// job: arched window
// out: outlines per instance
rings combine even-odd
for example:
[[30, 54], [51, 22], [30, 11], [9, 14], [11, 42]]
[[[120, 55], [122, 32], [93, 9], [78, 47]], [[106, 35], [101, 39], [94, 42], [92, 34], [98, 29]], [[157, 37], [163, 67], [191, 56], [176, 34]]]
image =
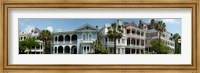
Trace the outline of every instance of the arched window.
[[55, 47], [55, 53], [57, 53], [57, 47]]
[[88, 39], [91, 40], [92, 38], [92, 33], [89, 33], [88, 37], [89, 35]]
[[63, 35], [60, 35], [58, 39], [59, 42], [63, 41]]
[[70, 47], [69, 46], [65, 46], [65, 53], [70, 53]]
[[77, 54], [77, 47], [76, 46], [72, 46], [71, 50], [71, 54]]
[[77, 35], [73, 34], [75, 35], [72, 35], [72, 41], [77, 41]]
[[86, 33], [83, 33], [82, 36], [83, 40], [86, 40]]
[[24, 37], [24, 41], [26, 38], [27, 37]]
[[58, 47], [58, 51], [59, 55], [61, 53], [63, 53], [63, 47], [61, 46]]
[[70, 36], [68, 35], [65, 36], [65, 41], [70, 41]]
[[57, 35], [55, 38], [55, 41], [57, 41]]

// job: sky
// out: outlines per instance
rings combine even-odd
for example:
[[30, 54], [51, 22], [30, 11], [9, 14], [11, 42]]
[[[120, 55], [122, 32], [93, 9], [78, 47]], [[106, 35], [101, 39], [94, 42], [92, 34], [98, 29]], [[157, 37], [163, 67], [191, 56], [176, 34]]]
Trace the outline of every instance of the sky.
[[[64, 30], [65, 31], [69, 30], [73, 30], [80, 27], [85, 24], [89, 24], [95, 27], [98, 26], [98, 28], [102, 28], [105, 24], [110, 24], [115, 22], [119, 19], [111, 18], [104, 19], [100, 18], [83, 18], [79, 19], [79, 18], [74, 19], [66, 18], [19, 18], [18, 22], [19, 26], [19, 32], [31, 32], [31, 29], [35, 27], [39, 28], [41, 30], [47, 29], [51, 31], [60, 31]], [[174, 34], [175, 33], [179, 33], [181, 36], [181, 22], [182, 22], [180, 18], [161, 18], [156, 18], [155, 21], [163, 21], [166, 25], [166, 27], [167, 31]], [[149, 18], [140, 18], [142, 19], [136, 18], [121, 18], [122, 22], [130, 22], [128, 23], [135, 22], [138, 26], [139, 24], [139, 20], [143, 20], [141, 21], [145, 23], [150, 23], [151, 19]]]

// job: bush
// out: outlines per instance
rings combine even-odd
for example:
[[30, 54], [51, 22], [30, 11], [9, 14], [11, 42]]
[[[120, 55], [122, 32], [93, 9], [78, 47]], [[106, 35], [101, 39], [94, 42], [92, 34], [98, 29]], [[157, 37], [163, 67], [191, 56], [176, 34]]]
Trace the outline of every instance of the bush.
[[169, 54], [171, 50], [169, 49], [171, 48], [166, 45], [165, 45], [161, 40], [159, 44], [159, 40], [155, 40], [157, 39], [153, 40], [152, 39], [151, 44], [153, 49], [156, 53], [161, 54]]
[[109, 54], [108, 50], [102, 49], [96, 49], [95, 52], [95, 54]]
[[103, 50], [102, 48], [101, 53], [102, 54], [109, 54], [108, 50]]

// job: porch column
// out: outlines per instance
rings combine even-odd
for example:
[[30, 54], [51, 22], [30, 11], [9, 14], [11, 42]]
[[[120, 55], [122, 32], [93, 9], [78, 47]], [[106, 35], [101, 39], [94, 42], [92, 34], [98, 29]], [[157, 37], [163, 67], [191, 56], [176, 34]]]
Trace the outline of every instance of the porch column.
[[148, 46], [148, 52], [150, 52], [150, 48]]
[[116, 48], [116, 54], [120, 53], [118, 51], [119, 48]]
[[132, 28], [130, 28], [130, 31], [129, 31], [132, 36]]
[[135, 47], [137, 44], [137, 39], [135, 37], [134, 41], [135, 39]]
[[71, 54], [71, 47], [73, 46], [69, 46], [69, 54]]
[[139, 45], [141, 48], [141, 39], [139, 39]]
[[56, 35], [57, 39], [56, 43], [57, 42], [58, 45], [58, 41], [59, 37], [57, 36]]
[[58, 55], [58, 47], [56, 52], [57, 52]]
[[65, 35], [63, 35], [63, 43], [65, 43]]
[[137, 36], [137, 31], [139, 30], [135, 29], [135, 33]]
[[132, 54], [132, 48], [130, 48], [130, 54]]
[[123, 54], [123, 48], [120, 49], [120, 54]]
[[139, 49], [139, 54], [141, 54], [141, 49]]
[[89, 47], [87, 45], [86, 50], [86, 55], [88, 53], [88, 49]]
[[52, 48], [52, 54], [56, 53], [53, 51], [56, 49]]
[[[81, 46], [81, 51], [83, 55], [84, 53], [84, 48], [85, 47]], [[71, 52], [70, 51], [70, 53], [71, 53]]]
[[137, 49], [135, 49], [135, 54], [137, 54]]
[[63, 49], [63, 55], [65, 52], [65, 46]]
[[129, 42], [130, 40], [130, 46], [132, 46], [132, 40], [131, 42], [132, 38], [130, 38]]
[[35, 47], [35, 55], [36, 53], [36, 45]]
[[68, 35], [70, 36], [70, 43], [72, 43], [72, 39], [71, 41], [72, 38], [72, 35]]

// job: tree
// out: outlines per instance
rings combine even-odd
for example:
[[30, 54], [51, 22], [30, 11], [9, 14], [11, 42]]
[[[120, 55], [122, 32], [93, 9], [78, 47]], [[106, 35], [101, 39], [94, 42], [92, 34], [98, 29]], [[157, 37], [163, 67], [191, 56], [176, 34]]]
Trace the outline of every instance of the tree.
[[29, 38], [23, 41], [20, 41], [19, 44], [20, 53], [25, 53], [23, 52], [27, 49], [30, 50], [29, 53], [30, 55], [32, 47], [38, 47], [39, 45], [39, 44], [36, 40], [35, 38]]
[[173, 36], [173, 40], [175, 41], [175, 53], [180, 54], [181, 52], [181, 47], [178, 42], [179, 41], [177, 40], [181, 38], [179, 34], [177, 33], [176, 32]]
[[121, 28], [122, 26], [115, 24], [117, 23], [112, 23], [110, 27], [108, 27], [107, 37], [110, 39], [113, 39], [114, 41], [114, 54], [116, 54], [116, 40], [121, 38], [122, 36], [122, 32]]
[[24, 54], [26, 49], [27, 49], [26, 44], [26, 42], [24, 41], [19, 41], [19, 52], [20, 54]]
[[47, 30], [42, 30], [39, 34], [39, 39], [43, 41], [45, 46], [45, 53], [48, 54], [50, 53], [50, 44], [51, 36], [51, 32]]
[[[155, 39], [153, 40], [151, 40], [151, 44], [154, 51], [159, 54], [167, 54], [171, 52], [170, 47], [169, 47], [166, 45], [161, 41], [159, 43], [159, 40]], [[159, 45], [161, 46], [158, 46]], [[159, 47], [161, 48], [158, 48]]]
[[30, 50], [29, 53], [30, 55], [32, 47], [40, 46], [39, 45], [39, 44], [36, 40], [35, 38], [29, 38], [25, 40], [27, 48]]
[[104, 49], [103, 49], [101, 41], [98, 39], [97, 40], [93, 42], [91, 47], [95, 50], [95, 54], [108, 54], [108, 51]]
[[162, 34], [162, 33], [166, 31], [166, 27], [165, 23], [164, 23], [161, 21], [160, 21], [156, 24], [155, 25], [155, 31], [156, 29], [159, 34], [159, 45], [158, 43], [159, 47], [157, 48], [160, 48], [161, 39], [160, 38]]

